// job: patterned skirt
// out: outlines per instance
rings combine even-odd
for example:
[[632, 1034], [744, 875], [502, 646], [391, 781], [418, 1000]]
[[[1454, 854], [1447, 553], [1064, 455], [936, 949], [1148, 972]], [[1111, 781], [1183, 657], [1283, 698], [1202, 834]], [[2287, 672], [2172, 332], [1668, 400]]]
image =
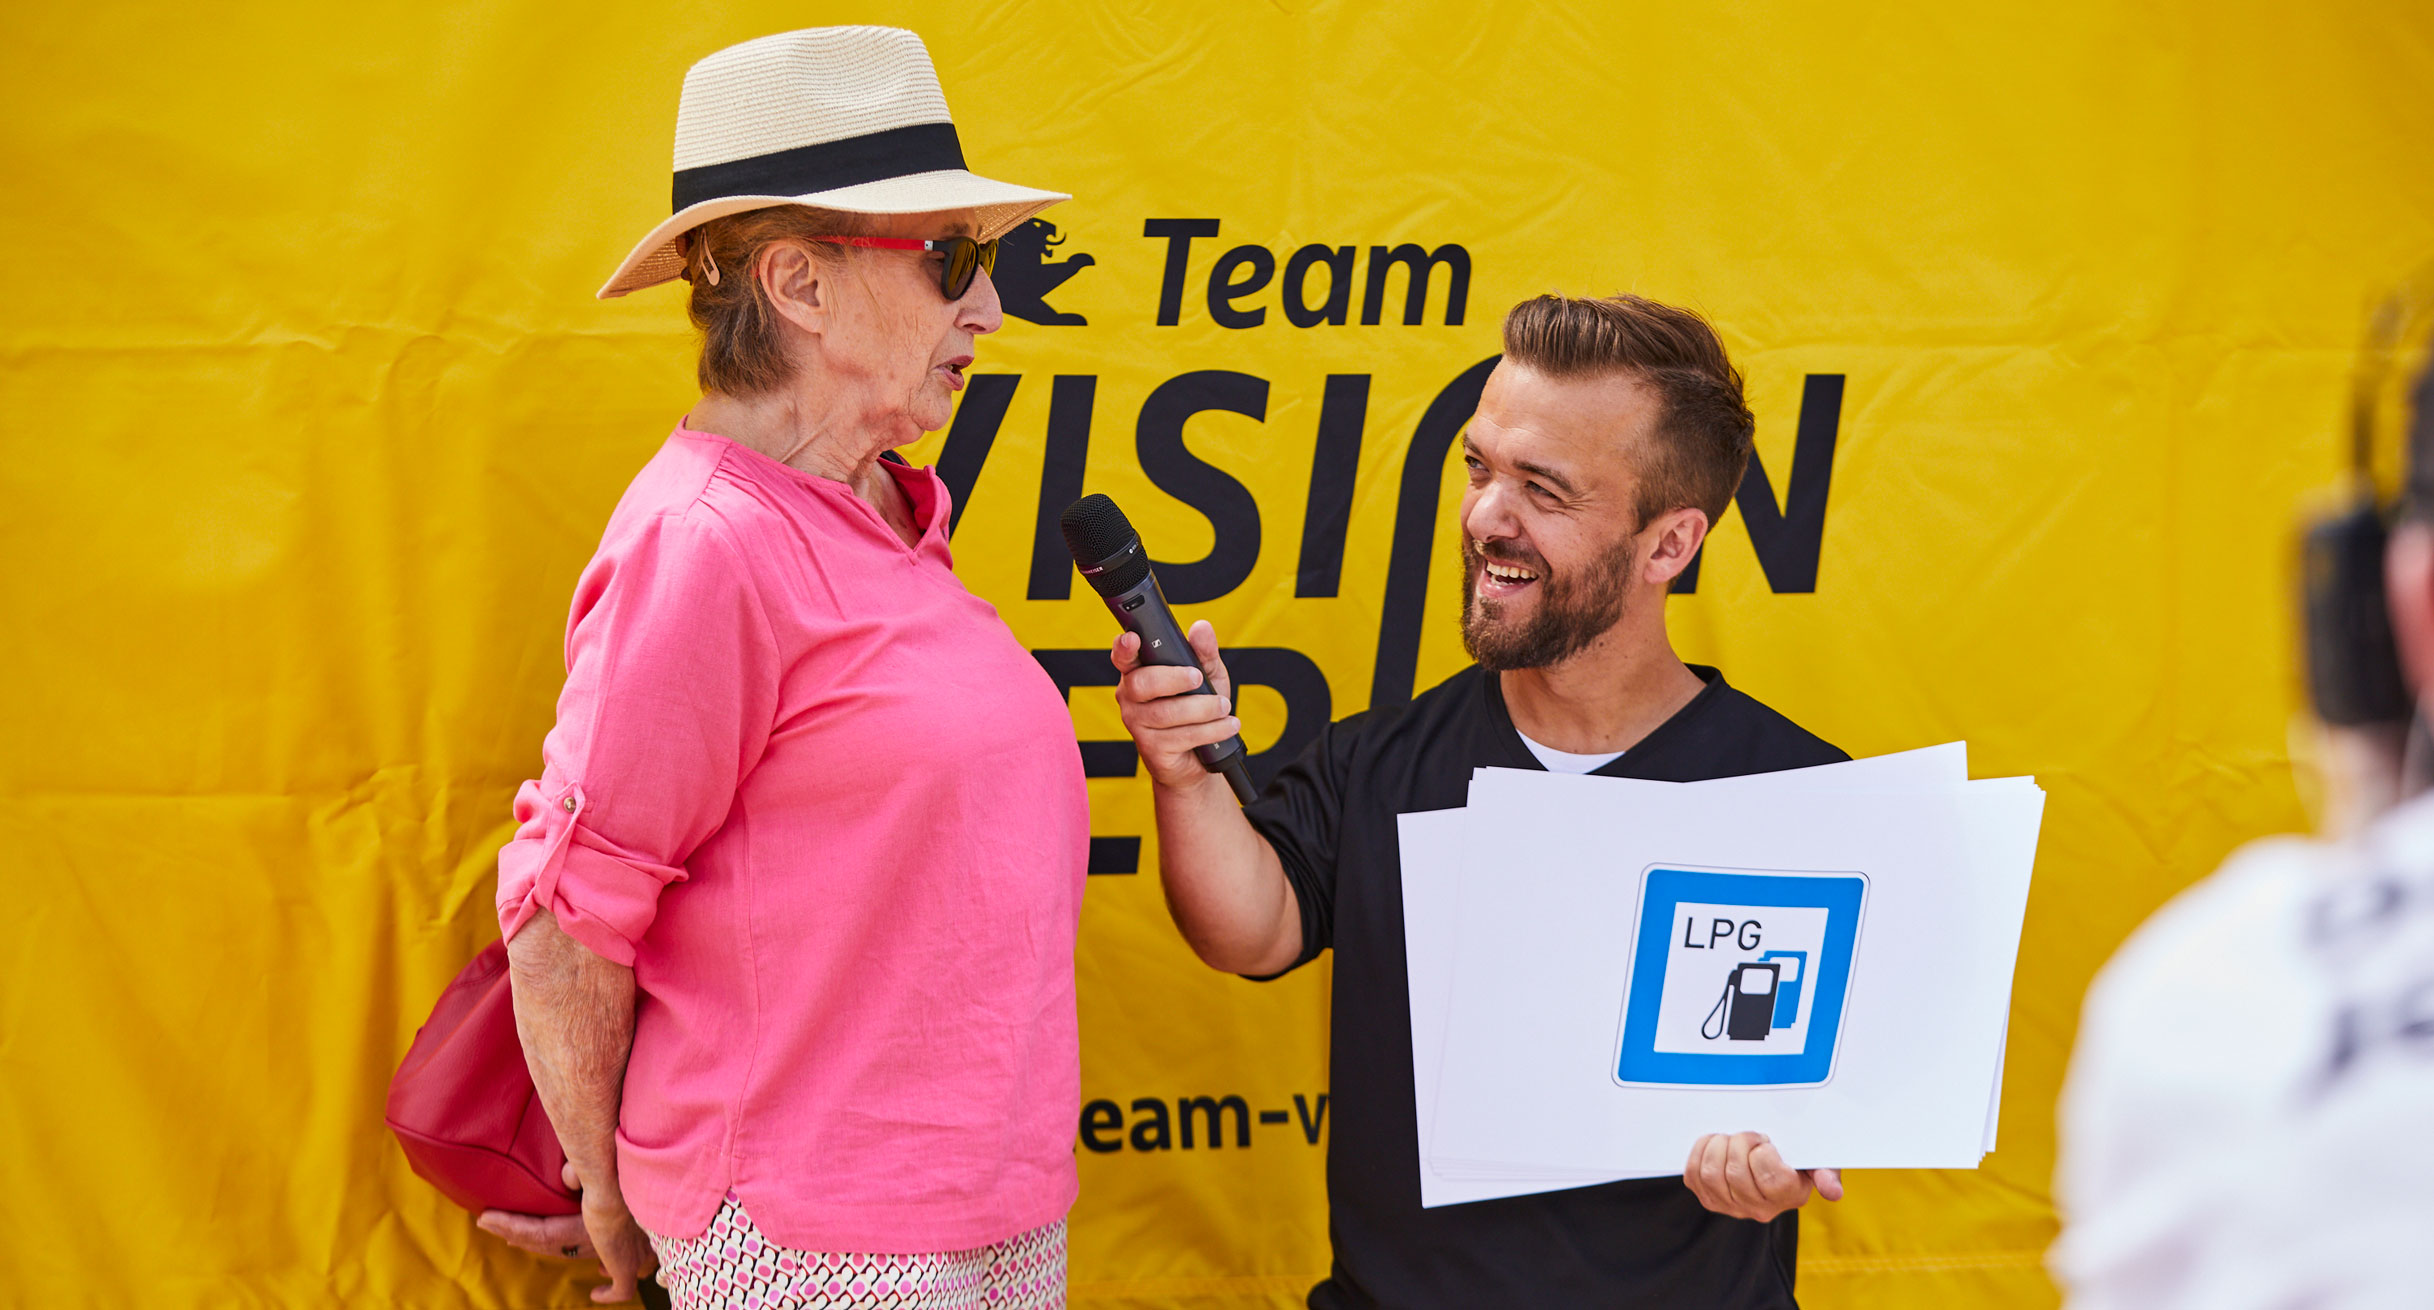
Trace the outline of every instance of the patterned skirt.
[[649, 1235], [661, 1266], [656, 1279], [669, 1290], [672, 1310], [1062, 1310], [1066, 1300], [1066, 1225], [1061, 1219], [990, 1246], [954, 1252], [905, 1254], [820, 1253], [781, 1247], [762, 1235], [731, 1192], [702, 1235], [691, 1239]]

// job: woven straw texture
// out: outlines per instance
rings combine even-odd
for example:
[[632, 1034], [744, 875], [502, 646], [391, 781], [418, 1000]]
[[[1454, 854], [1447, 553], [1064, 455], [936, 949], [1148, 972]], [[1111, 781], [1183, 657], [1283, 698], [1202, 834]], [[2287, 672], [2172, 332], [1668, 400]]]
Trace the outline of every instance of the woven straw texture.
[[674, 169], [682, 170], [919, 124], [951, 121], [947, 105], [925, 46], [915, 33], [902, 29], [864, 26], [810, 29], [762, 37], [717, 52], [693, 64], [685, 79], [675, 132]]

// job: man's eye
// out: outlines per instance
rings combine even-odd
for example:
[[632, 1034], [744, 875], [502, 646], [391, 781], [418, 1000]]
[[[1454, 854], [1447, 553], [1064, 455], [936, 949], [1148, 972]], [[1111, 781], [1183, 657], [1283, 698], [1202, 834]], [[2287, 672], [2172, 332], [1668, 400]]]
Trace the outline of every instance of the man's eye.
[[1552, 490], [1536, 482], [1526, 484], [1529, 490], [1544, 498], [1555, 499], [1557, 495]]

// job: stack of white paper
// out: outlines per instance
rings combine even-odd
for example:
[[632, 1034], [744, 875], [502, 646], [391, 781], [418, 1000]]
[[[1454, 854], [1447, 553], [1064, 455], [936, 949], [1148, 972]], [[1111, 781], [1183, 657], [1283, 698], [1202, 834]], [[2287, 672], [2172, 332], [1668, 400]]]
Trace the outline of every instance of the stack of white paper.
[[1686, 784], [1490, 769], [1475, 772], [1465, 809], [1399, 816], [1423, 1204], [1432, 1206], [1681, 1172], [1694, 1140], [1709, 1132], [1763, 1131], [1793, 1167], [1974, 1167], [1994, 1144], [2009, 996], [2044, 797], [2031, 778], [1968, 781], [1965, 745], [1959, 743], [1815, 768]]

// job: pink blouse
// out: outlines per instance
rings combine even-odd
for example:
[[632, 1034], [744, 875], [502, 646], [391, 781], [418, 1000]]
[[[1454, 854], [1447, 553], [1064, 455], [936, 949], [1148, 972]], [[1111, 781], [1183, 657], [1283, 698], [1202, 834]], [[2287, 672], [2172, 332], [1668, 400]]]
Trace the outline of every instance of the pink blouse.
[[566, 646], [567, 677], [538, 778], [517, 793], [518, 834], [500, 853], [499, 920], [510, 937], [542, 907], [592, 952], [635, 969], [640, 999], [617, 1140], [623, 1194], [643, 1226], [664, 1236], [698, 1236], [731, 1189], [766, 1235], [788, 1247], [847, 1252], [942, 1252], [990, 1244], [1063, 1216], [1077, 1193], [1072, 1144], [1080, 1099], [1073, 955], [1087, 859], [1086, 793], [1074, 733], [1058, 690], [993, 611], [950, 572], [947, 491], [933, 472], [884, 464], [909, 496], [923, 535], [912, 548], [844, 485], [792, 469], [719, 436], [679, 428], [628, 488], [575, 592]]

